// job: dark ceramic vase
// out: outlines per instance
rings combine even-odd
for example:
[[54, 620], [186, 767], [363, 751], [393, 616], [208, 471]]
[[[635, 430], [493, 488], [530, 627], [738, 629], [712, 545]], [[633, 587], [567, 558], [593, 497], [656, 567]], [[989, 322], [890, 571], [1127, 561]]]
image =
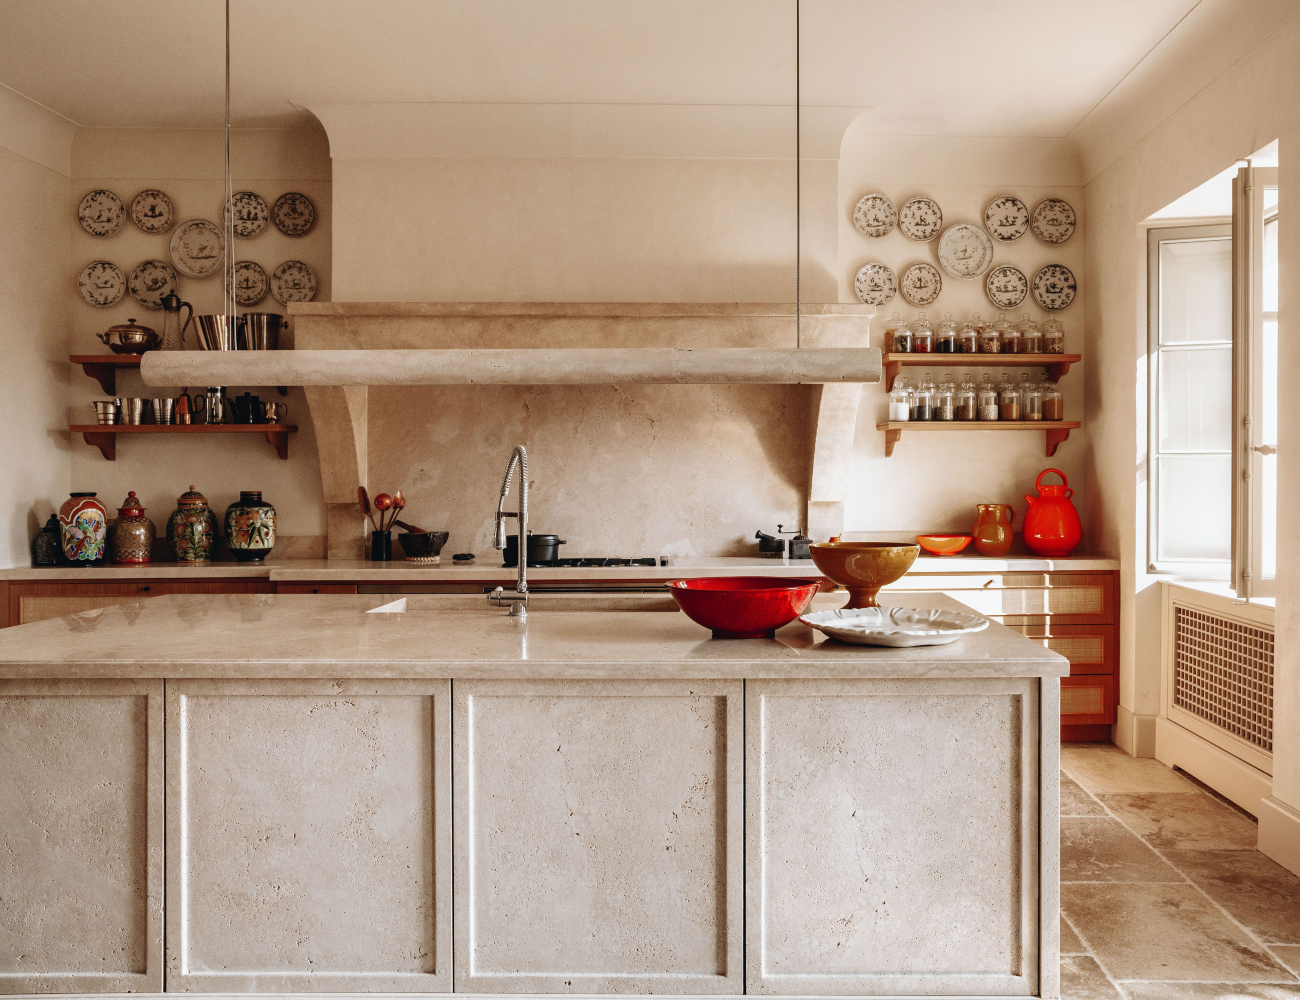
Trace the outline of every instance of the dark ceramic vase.
[[210, 563], [212, 549], [217, 535], [216, 518], [205, 497], [192, 486], [190, 490], [179, 497], [177, 509], [173, 512], [168, 522], [167, 532], [169, 546], [178, 562], [193, 564]]
[[41, 531], [37, 533], [33, 543], [33, 566], [55, 566], [60, 563], [62, 555], [60, 539], [60, 529], [57, 515], [52, 514]]
[[371, 561], [390, 561], [392, 557], [392, 542], [391, 531], [372, 531], [371, 538]]
[[274, 547], [276, 535], [276, 511], [272, 505], [262, 500], [261, 491], [241, 491], [239, 500], [228, 507], [225, 516], [225, 538], [232, 555], [237, 561], [252, 562], [264, 560]]

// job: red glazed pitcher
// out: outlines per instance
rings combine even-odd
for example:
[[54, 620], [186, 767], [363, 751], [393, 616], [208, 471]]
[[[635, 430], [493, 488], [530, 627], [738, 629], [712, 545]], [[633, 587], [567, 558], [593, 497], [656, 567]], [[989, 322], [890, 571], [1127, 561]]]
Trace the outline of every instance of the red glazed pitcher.
[[[1039, 496], [1025, 496], [1028, 506], [1022, 534], [1026, 545], [1033, 552], [1041, 556], [1059, 558], [1068, 556], [1080, 543], [1082, 536], [1080, 517], [1070, 499], [1073, 491], [1068, 487], [1068, 481], [1060, 470], [1048, 469], [1040, 473], [1035, 483]], [[1056, 473], [1062, 480], [1062, 485], [1042, 485], [1041, 479], [1049, 473]]]

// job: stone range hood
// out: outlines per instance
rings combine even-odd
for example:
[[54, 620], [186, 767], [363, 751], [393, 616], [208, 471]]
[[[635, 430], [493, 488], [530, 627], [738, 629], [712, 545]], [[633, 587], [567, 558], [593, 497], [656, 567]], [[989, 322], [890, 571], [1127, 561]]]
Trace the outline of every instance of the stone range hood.
[[[336, 352], [385, 352], [370, 359], [381, 373], [387, 362], [424, 364], [426, 373], [371, 379], [369, 384], [453, 383], [536, 384], [530, 373], [564, 384], [632, 382], [737, 382], [809, 383], [810, 426], [807, 528], [815, 538], [840, 531], [861, 383], [881, 380], [881, 353], [868, 347], [871, 306], [827, 304], [804, 305], [797, 339], [795, 304], [700, 303], [295, 303], [289, 307], [294, 352], [319, 352], [339, 372]], [[304, 386], [317, 438], [331, 557], [355, 557], [361, 549], [364, 521], [357, 516], [356, 488], [368, 482], [368, 384], [321, 384], [319, 372], [315, 377], [282, 381]], [[213, 366], [259, 363], [253, 352], [171, 355], [149, 352], [141, 367], [146, 381], [173, 384], [279, 384], [278, 379], [214, 378]], [[283, 376], [307, 358], [261, 355]], [[599, 379], [594, 373], [604, 363], [612, 372]], [[564, 373], [575, 365], [586, 369], [576, 377]], [[724, 371], [727, 358], [734, 358], [735, 372]], [[534, 360], [526, 352], [542, 348]]]

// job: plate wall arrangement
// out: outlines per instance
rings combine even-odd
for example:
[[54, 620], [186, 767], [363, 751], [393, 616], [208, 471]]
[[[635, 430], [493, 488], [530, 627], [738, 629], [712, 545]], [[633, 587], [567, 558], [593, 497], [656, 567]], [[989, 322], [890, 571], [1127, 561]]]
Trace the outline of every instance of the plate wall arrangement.
[[924, 306], [932, 304], [938, 297], [942, 289], [942, 277], [938, 269], [928, 263], [923, 262], [911, 266], [904, 272], [900, 285], [901, 292], [905, 300], [914, 306]]
[[190, 277], [199, 278], [208, 277], [220, 269], [224, 256], [224, 242], [221, 232], [214, 223], [203, 219], [191, 219], [178, 226], [170, 239], [170, 254], [173, 264], [180, 273]]
[[141, 231], [148, 234], [160, 234], [169, 231], [175, 222], [175, 210], [170, 198], [159, 189], [147, 189], [138, 193], [131, 203], [130, 214], [133, 224]]
[[954, 277], [972, 279], [984, 273], [992, 265], [994, 250], [993, 241], [989, 234], [979, 227], [970, 223], [959, 223], [948, 227], [940, 238], [938, 248], [939, 261], [944, 270]]
[[235, 296], [237, 305], [246, 306], [256, 305], [264, 299], [269, 290], [269, 279], [264, 269], [254, 261], [237, 261], [235, 265]]
[[126, 290], [126, 280], [121, 270], [111, 262], [99, 260], [88, 264], [81, 272], [78, 279], [78, 289], [84, 301], [93, 306], [102, 307], [113, 305], [121, 299]]
[[147, 309], [161, 309], [163, 297], [176, 291], [177, 275], [172, 266], [161, 260], [151, 259], [142, 262], [133, 269], [128, 279], [127, 285], [132, 298]]
[[272, 219], [276, 227], [285, 235], [297, 237], [306, 235], [313, 228], [316, 215], [313, 203], [306, 195], [296, 192], [287, 192], [278, 198], [272, 211]]
[[1048, 244], [1058, 245], [1067, 241], [1074, 233], [1077, 223], [1076, 215], [1072, 207], [1061, 198], [1048, 198], [1039, 203], [1032, 213], [1031, 228], [1037, 238]]
[[303, 262], [292, 260], [284, 262], [275, 269], [270, 278], [270, 288], [272, 296], [279, 302], [286, 305], [291, 302], [306, 302], [313, 298], [317, 289], [316, 277], [310, 268]]
[[233, 214], [233, 231], [236, 238], [250, 239], [257, 236], [265, 230], [270, 218], [270, 208], [261, 196], [252, 191], [242, 191], [232, 194]]
[[1062, 310], [1070, 305], [1077, 293], [1077, 282], [1069, 268], [1059, 264], [1049, 264], [1041, 269], [1035, 276], [1032, 286], [1033, 298], [1043, 308], [1050, 311]]
[[871, 193], [860, 199], [854, 209], [853, 218], [855, 228], [864, 235], [873, 238], [884, 237], [894, 230], [897, 220], [897, 212], [891, 200], [881, 193]]
[[992, 236], [1001, 242], [1011, 242], [1020, 238], [1028, 231], [1030, 223], [1030, 213], [1025, 203], [1015, 196], [1003, 195], [990, 202], [985, 211], [985, 227]]
[[908, 201], [899, 212], [898, 225], [903, 234], [914, 241], [928, 242], [940, 234], [943, 224], [943, 216], [940, 206], [932, 199], [925, 197], [917, 197]]
[[1022, 303], [1028, 294], [1029, 284], [1027, 277], [1020, 269], [1011, 265], [1000, 265], [990, 271], [986, 280], [986, 292], [993, 304], [1004, 309], [1014, 308]]
[[864, 304], [878, 306], [885, 305], [897, 295], [897, 283], [894, 271], [882, 263], [869, 263], [861, 268], [855, 278], [854, 287], [859, 300]]
[[126, 207], [118, 195], [108, 189], [96, 189], [87, 193], [79, 204], [77, 212], [78, 220], [84, 231], [95, 237], [110, 237], [119, 231], [126, 219]]

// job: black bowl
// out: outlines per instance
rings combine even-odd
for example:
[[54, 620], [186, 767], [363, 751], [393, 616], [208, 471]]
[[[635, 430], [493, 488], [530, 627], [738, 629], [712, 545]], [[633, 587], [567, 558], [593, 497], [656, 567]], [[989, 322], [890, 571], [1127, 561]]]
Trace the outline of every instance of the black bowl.
[[402, 549], [406, 556], [414, 558], [437, 556], [449, 538], [449, 533], [445, 531], [437, 532], [418, 533], [404, 532], [398, 535], [398, 539]]

